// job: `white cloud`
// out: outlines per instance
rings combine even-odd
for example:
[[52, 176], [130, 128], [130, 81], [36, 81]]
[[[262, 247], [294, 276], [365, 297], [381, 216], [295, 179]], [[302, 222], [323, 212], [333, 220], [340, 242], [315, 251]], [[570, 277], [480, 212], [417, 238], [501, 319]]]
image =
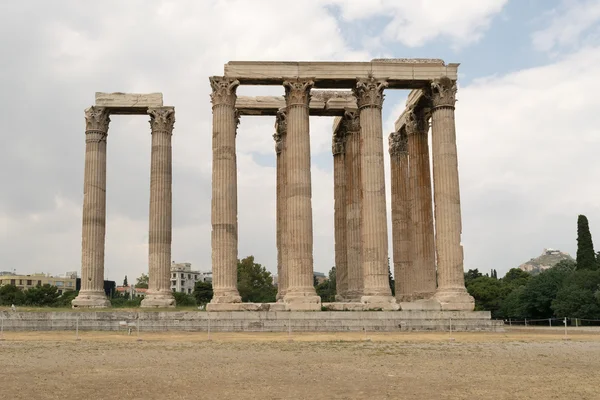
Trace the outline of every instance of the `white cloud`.
[[425, 0], [421, 1], [407, 0], [329, 0], [340, 7], [342, 16], [345, 20], [352, 21], [376, 17], [380, 17], [390, 21], [385, 26], [383, 36], [389, 41], [396, 41], [410, 47], [418, 47], [434, 39], [445, 39], [452, 43], [454, 47], [460, 47], [478, 41], [489, 26], [492, 18], [507, 4], [508, 0], [455, 0], [451, 1], [443, 0]]
[[600, 123], [595, 100], [600, 86], [600, 82], [589, 77], [600, 76], [600, 48], [588, 48], [550, 65], [523, 70], [503, 76], [483, 79], [459, 90], [457, 109], [457, 129], [463, 217], [463, 240], [467, 267], [485, 269], [494, 268], [505, 271], [541, 252], [544, 247], [554, 247], [573, 253], [575, 249], [576, 225], [577, 213], [586, 214], [590, 220], [591, 228], [600, 234], [600, 210], [597, 199], [600, 195], [600, 187], [594, 183], [600, 175], [600, 162], [596, 154], [600, 139], [597, 128]]
[[587, 44], [587, 40], [598, 40], [598, 23], [600, 20], [600, 1], [596, 0], [563, 0], [560, 6], [553, 9], [545, 15], [543, 21], [550, 20], [544, 28], [534, 32], [532, 35], [532, 41], [535, 48], [541, 51], [550, 51], [562, 47], [572, 47], [579, 48]]

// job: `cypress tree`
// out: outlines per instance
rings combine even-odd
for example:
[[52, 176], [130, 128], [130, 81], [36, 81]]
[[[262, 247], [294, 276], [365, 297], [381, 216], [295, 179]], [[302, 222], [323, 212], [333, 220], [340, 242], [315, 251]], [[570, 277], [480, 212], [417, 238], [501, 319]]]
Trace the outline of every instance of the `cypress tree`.
[[587, 217], [579, 214], [577, 224], [577, 250], [576, 261], [578, 270], [595, 270], [597, 266], [591, 234], [589, 228]]

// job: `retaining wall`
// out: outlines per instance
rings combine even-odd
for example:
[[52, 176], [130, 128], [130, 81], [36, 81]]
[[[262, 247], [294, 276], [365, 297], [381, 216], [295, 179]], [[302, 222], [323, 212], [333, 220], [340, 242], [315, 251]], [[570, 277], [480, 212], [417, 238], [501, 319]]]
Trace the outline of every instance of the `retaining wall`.
[[309, 332], [326, 331], [330, 332], [359, 331], [449, 331], [503, 331], [503, 322], [491, 320], [489, 312], [439, 311], [414, 311], [308, 312], [249, 311], [213, 312], [196, 311], [140, 312], [112, 311], [93, 312], [14, 312], [8, 311], [0, 312], [0, 321], [5, 331], [30, 331], [75, 330], [77, 326], [80, 331], [115, 331], [125, 329], [124, 324], [142, 331], [219, 331], [227, 332], [244, 331], [284, 332], [290, 330], [297, 332]]

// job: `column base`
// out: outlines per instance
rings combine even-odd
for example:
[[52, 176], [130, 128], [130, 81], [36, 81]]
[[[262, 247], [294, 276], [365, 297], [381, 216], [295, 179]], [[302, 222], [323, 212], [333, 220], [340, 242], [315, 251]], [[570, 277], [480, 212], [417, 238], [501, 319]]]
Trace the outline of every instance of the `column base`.
[[80, 292], [78, 296], [71, 302], [73, 308], [106, 308], [111, 307], [111, 303], [107, 298], [103, 290], [96, 292]]
[[433, 298], [440, 302], [442, 312], [443, 311], [473, 311], [475, 306], [475, 302], [473, 297], [469, 295], [466, 289], [443, 289], [437, 291]]
[[371, 310], [394, 311], [399, 310], [400, 308], [399, 304], [397, 304], [396, 300], [393, 296], [389, 295], [384, 295], [380, 296], [361, 296], [361, 302], [364, 306], [364, 310]]
[[288, 292], [284, 298], [284, 301], [287, 311], [321, 311], [321, 300], [320, 296], [316, 295], [313, 288], [313, 291], [299, 292]]
[[176, 303], [172, 291], [165, 292], [148, 292], [144, 298], [141, 302], [140, 307], [143, 308], [170, 308], [175, 307]]
[[241, 297], [239, 294], [235, 293], [228, 293], [226, 294], [215, 294], [209, 304], [220, 304], [241, 303], [242, 301]]

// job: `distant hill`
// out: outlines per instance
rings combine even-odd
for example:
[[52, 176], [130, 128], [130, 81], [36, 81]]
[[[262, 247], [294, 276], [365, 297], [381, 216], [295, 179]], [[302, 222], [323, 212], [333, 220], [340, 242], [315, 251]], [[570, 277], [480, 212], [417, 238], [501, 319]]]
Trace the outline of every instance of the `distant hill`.
[[549, 249], [544, 249], [543, 253], [538, 257], [530, 260], [520, 265], [518, 268], [524, 271], [535, 275], [550, 268], [554, 266], [559, 262], [563, 260], [575, 261], [568, 253], [553, 249], [547, 248]]

